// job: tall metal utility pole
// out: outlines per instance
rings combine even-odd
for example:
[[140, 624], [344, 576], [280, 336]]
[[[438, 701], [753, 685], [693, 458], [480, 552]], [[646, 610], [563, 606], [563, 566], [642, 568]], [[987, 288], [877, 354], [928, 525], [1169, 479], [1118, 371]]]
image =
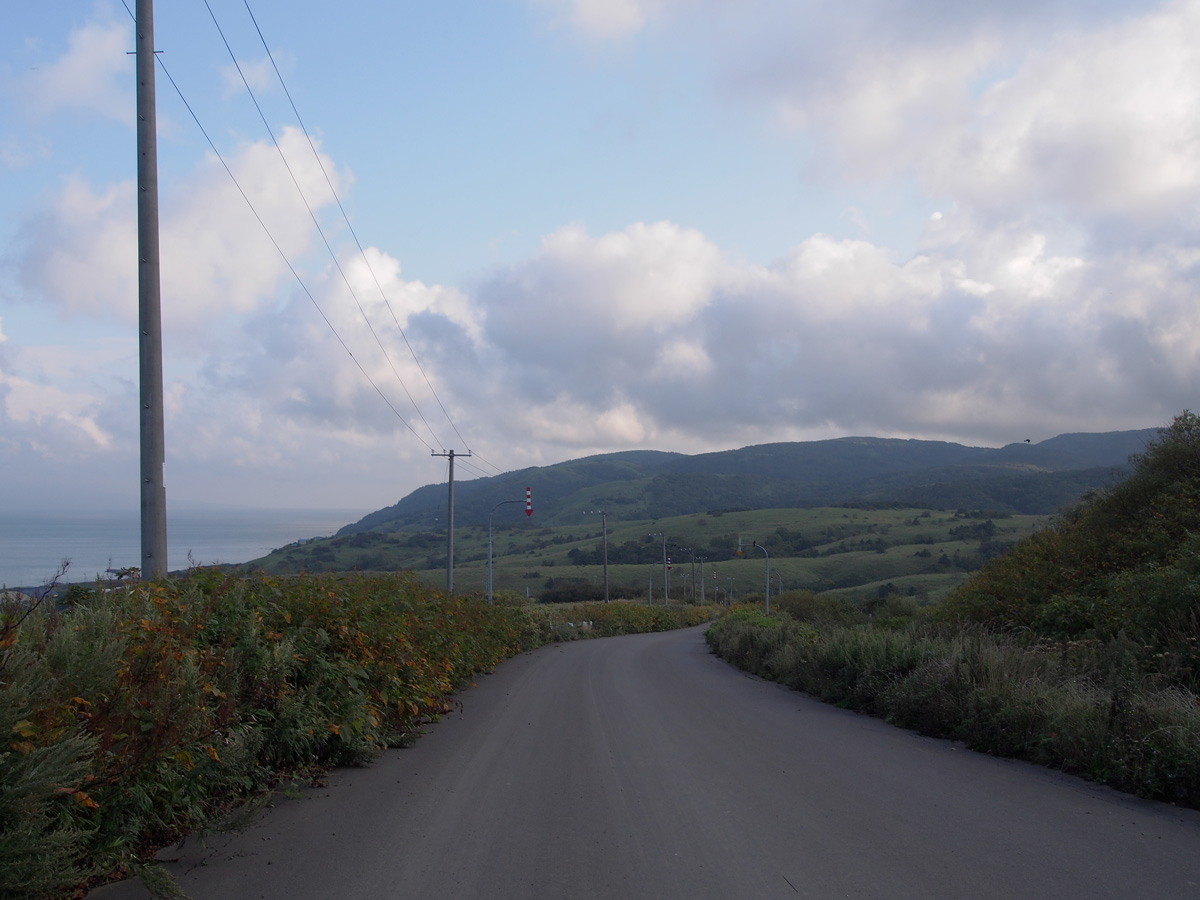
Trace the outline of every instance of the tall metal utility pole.
[[669, 604], [669, 576], [667, 550], [667, 537], [665, 532], [650, 533], [649, 537], [662, 537], [662, 566], [664, 590], [664, 605]]
[[[696, 560], [693, 548], [684, 548], [678, 548], [683, 552], [689, 552], [691, 561], [691, 572], [689, 576], [690, 579], [692, 602], [695, 603], [695, 568]], [[702, 567], [702, 579], [703, 581], [703, 564]]]
[[766, 559], [766, 580], [765, 585], [766, 589], [765, 598], [765, 614], [770, 616], [770, 578], [769, 555], [764, 545], [758, 545], [755, 540], [752, 546], [763, 551]]
[[604, 594], [604, 602], [609, 602], [610, 597], [607, 552], [607, 538], [606, 511], [601, 510], [599, 511], [587, 511], [584, 515], [590, 515], [599, 514], [602, 518], [602, 540], [603, 554], [602, 558], [603, 566]]
[[606, 511], [601, 511], [602, 522], [603, 568], [604, 596], [604, 602], [608, 603], [610, 599], [609, 577], [607, 553], [607, 536]]
[[489, 605], [493, 604], [493, 519], [495, 511], [501, 506], [509, 504], [528, 502], [521, 500], [506, 500], [498, 503], [493, 507], [489, 516], [488, 541], [487, 570], [487, 597]]
[[449, 461], [448, 496], [447, 535], [447, 562], [446, 591], [448, 595], [453, 593], [453, 545], [454, 523], [454, 461], [457, 456], [463, 456], [470, 457], [472, 453], [458, 454], [452, 449], [447, 452], [431, 452], [431, 456], [438, 457], [448, 457]]
[[161, 578], [167, 575], [166, 506], [164, 477], [165, 455], [162, 358], [155, 80], [155, 67], [152, 0], [136, 0], [135, 33], [136, 77], [139, 276], [139, 365], [140, 387], [141, 569], [143, 577]]

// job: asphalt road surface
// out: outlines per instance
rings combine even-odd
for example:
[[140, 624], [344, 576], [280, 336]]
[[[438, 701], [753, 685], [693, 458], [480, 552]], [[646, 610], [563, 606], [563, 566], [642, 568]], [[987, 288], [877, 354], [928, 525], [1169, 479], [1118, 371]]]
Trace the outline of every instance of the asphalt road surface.
[[[163, 854], [192, 900], [320, 900], [404, 898], [506, 900], [552, 898], [682, 898], [817, 898], [946, 898], [1014, 900], [1021, 898], [1200, 898], [1200, 813], [1143, 801], [1029, 765], [971, 753], [949, 742], [924, 738], [745, 675], [707, 652], [701, 628], [677, 632], [555, 645], [510, 660], [461, 696], [462, 708], [432, 727], [413, 749], [389, 752], [369, 768], [335, 771], [324, 787], [281, 802], [246, 831]], [[94, 890], [94, 900], [142, 900], [150, 895], [135, 881]]]

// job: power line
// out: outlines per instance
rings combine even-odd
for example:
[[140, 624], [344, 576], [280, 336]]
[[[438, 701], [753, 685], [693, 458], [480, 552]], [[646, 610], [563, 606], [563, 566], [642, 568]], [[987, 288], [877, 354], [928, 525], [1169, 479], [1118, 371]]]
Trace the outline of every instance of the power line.
[[478, 459], [494, 470], [498, 474], [502, 474], [503, 470], [478, 454], [478, 452], [473, 452], [473, 458]]
[[456, 456], [462, 466], [476, 476], [481, 478], [488, 477], [490, 474], [468, 463], [460, 462], [464, 457], [460, 456]]
[[371, 322], [307, 199], [249, 83], [216, 17], [208, 0], [203, 1], [233, 63], [290, 177], [342, 279], [351, 295], [363, 319], [416, 413], [437, 443], [442, 443], [423, 415], [400, 375], [387, 350]]
[[394, 322], [429, 389], [451, 427], [462, 443], [470, 449], [468, 443], [455, 424], [428, 376], [397, 317], [384, 289], [362, 245], [307, 129], [248, 1], [244, 0], [244, 4], [264, 48], [296, 118], [306, 138], [352, 237]]
[[[391, 411], [427, 449], [434, 449], [397, 409], [346, 343], [301, 277], [255, 207], [161, 58], [156, 56], [159, 65], [220, 163], [288, 269], [338, 342]], [[367, 326], [422, 423], [437, 442], [441, 443], [405, 384], [348, 279], [297, 179], [209, 3], [205, 0], [205, 5], [254, 105], [318, 232]], [[463, 444], [467, 443], [437, 393], [406, 335], [358, 237], [311, 137], [302, 119], [247, 0], [243, 1], [314, 156], [360, 253], [393, 320], [428, 387], [454, 432]], [[464, 461], [463, 466], [479, 477], [488, 477], [488, 473]], [[501, 475], [502, 469], [475, 453], [474, 457]], [[137, 22], [126, 0], [121, 0], [128, 14]], [[468, 445], [468, 458], [473, 454]]]
[[[435, 450], [399, 412], [352, 352], [284, 252], [232, 171], [178, 85], [160, 57], [156, 56], [157, 62], [207, 142], [266, 235], [301, 288], [335, 337], [371, 385], [395, 415], [429, 451]], [[127, 12], [136, 24], [136, 18], [125, 0], [121, 0]]]

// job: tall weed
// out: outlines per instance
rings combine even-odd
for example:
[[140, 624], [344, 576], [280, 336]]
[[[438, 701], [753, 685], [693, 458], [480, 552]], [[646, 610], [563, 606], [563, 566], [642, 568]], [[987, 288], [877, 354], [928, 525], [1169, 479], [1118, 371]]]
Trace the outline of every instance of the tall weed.
[[187, 578], [74, 594], [78, 604], [67, 610], [39, 609], [32, 615], [0, 611], [0, 898], [36, 898], [59, 894], [74, 884], [139, 867], [147, 851], [222, 817], [230, 806], [255, 796], [289, 773], [310, 773], [334, 764], [363, 762], [448, 708], [448, 696], [458, 685], [539, 639], [524, 609], [489, 605], [473, 597], [446, 597], [404, 576], [359, 577], [231, 578], [199, 570]]
[[1180, 687], [1161, 687], [1140, 672], [1131, 650], [1020, 642], [1013, 636], [974, 627], [959, 629], [923, 622], [890, 629], [875, 626], [835, 627], [820, 631], [784, 616], [770, 625], [731, 615], [708, 630], [707, 638], [716, 653], [743, 668], [845, 707], [863, 710], [926, 734], [960, 740], [979, 751], [1025, 759], [1079, 774], [1141, 796], [1200, 806], [1200, 699]]

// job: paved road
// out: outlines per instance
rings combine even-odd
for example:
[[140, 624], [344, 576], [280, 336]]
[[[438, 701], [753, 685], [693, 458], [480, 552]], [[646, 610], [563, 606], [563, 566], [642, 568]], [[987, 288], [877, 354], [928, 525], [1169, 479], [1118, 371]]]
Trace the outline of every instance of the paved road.
[[[328, 787], [282, 803], [242, 835], [184, 851], [172, 868], [194, 900], [392, 898], [535, 900], [542, 898], [687, 898], [816, 898], [1015, 900], [1019, 898], [1200, 898], [1200, 814], [1132, 798], [1032, 766], [983, 756], [828, 706], [739, 672], [708, 653], [700, 628], [681, 632], [554, 645], [507, 662], [462, 696], [463, 708], [432, 728], [413, 749], [389, 753], [370, 768], [334, 772]], [[94, 900], [142, 900], [150, 895], [134, 882], [93, 891]]]

